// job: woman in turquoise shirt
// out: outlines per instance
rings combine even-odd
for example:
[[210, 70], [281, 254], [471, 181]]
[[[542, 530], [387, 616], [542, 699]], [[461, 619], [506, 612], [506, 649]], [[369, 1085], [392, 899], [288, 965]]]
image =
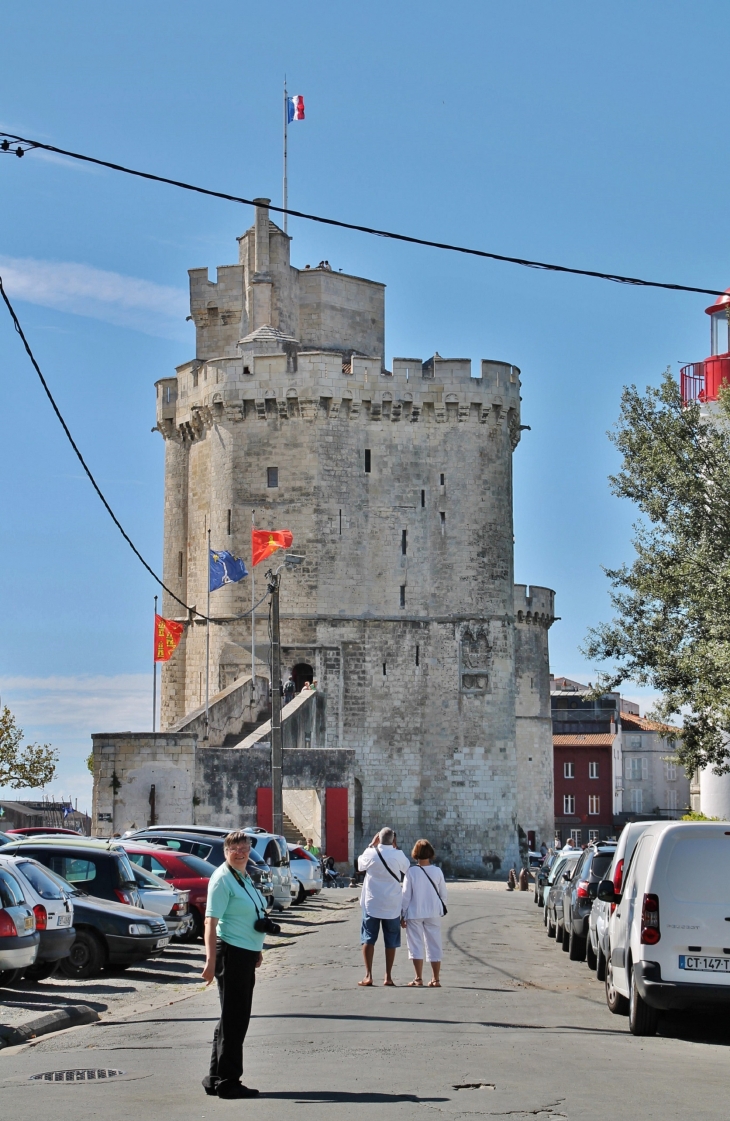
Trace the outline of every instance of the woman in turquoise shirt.
[[255, 929], [256, 922], [265, 916], [265, 901], [246, 872], [251, 846], [250, 838], [241, 829], [228, 834], [224, 841], [225, 863], [216, 869], [209, 882], [205, 923], [206, 961], [202, 976], [208, 984], [217, 981], [221, 1006], [221, 1016], [215, 1030], [209, 1075], [202, 1080], [206, 1093], [227, 1099], [256, 1097], [260, 1091], [242, 1085], [243, 1063], [243, 1045], [250, 1019], [256, 969], [261, 965], [264, 933]]

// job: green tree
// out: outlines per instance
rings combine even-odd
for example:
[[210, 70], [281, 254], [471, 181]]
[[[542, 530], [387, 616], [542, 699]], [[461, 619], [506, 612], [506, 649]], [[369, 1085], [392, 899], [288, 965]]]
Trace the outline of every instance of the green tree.
[[634, 527], [634, 563], [607, 570], [615, 619], [590, 631], [583, 652], [592, 660], [613, 662], [612, 671], [601, 674], [595, 690], [614, 689], [627, 679], [653, 687], [663, 696], [653, 715], [660, 721], [670, 721], [684, 712], [682, 735], [674, 749], [688, 773], [710, 764], [719, 772], [730, 771], [730, 402], [728, 393], [721, 394], [717, 421], [702, 420], [698, 405], [683, 406], [679, 388], [668, 369], [659, 388], [648, 387], [643, 396], [633, 385], [624, 389], [619, 421], [609, 436], [624, 458], [620, 470], [609, 479], [613, 493], [636, 503], [643, 517]]
[[15, 789], [40, 787], [51, 781], [56, 773], [57, 755], [49, 745], [27, 744], [22, 748], [23, 730], [17, 727], [15, 718], [7, 706], [4, 706], [0, 715], [0, 786], [8, 785]]

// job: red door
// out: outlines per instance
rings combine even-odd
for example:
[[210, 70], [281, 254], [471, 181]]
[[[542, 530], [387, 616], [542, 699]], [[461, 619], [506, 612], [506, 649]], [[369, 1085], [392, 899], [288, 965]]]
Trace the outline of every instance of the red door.
[[272, 787], [264, 787], [262, 788], [257, 788], [257, 825], [269, 832], [273, 832], [273, 812]]
[[348, 839], [348, 788], [326, 788], [325, 805], [326, 855], [338, 862], [349, 862]]

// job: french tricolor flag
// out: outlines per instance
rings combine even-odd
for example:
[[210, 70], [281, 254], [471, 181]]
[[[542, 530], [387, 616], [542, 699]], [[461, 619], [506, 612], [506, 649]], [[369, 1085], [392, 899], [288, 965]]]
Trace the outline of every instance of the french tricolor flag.
[[302, 95], [295, 95], [287, 98], [287, 115], [288, 123], [295, 121], [300, 121], [305, 119], [304, 99]]

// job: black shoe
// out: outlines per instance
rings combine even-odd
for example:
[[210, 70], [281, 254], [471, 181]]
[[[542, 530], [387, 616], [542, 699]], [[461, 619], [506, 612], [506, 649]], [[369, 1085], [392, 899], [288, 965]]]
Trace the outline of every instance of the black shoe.
[[218, 1090], [217, 1097], [224, 1099], [232, 1099], [253, 1098], [259, 1096], [259, 1090], [239, 1084], [232, 1087], [225, 1087], [222, 1092]]
[[212, 1084], [205, 1078], [202, 1083], [203, 1087], [205, 1091], [206, 1095], [213, 1096], [217, 1096], [217, 1083]]

